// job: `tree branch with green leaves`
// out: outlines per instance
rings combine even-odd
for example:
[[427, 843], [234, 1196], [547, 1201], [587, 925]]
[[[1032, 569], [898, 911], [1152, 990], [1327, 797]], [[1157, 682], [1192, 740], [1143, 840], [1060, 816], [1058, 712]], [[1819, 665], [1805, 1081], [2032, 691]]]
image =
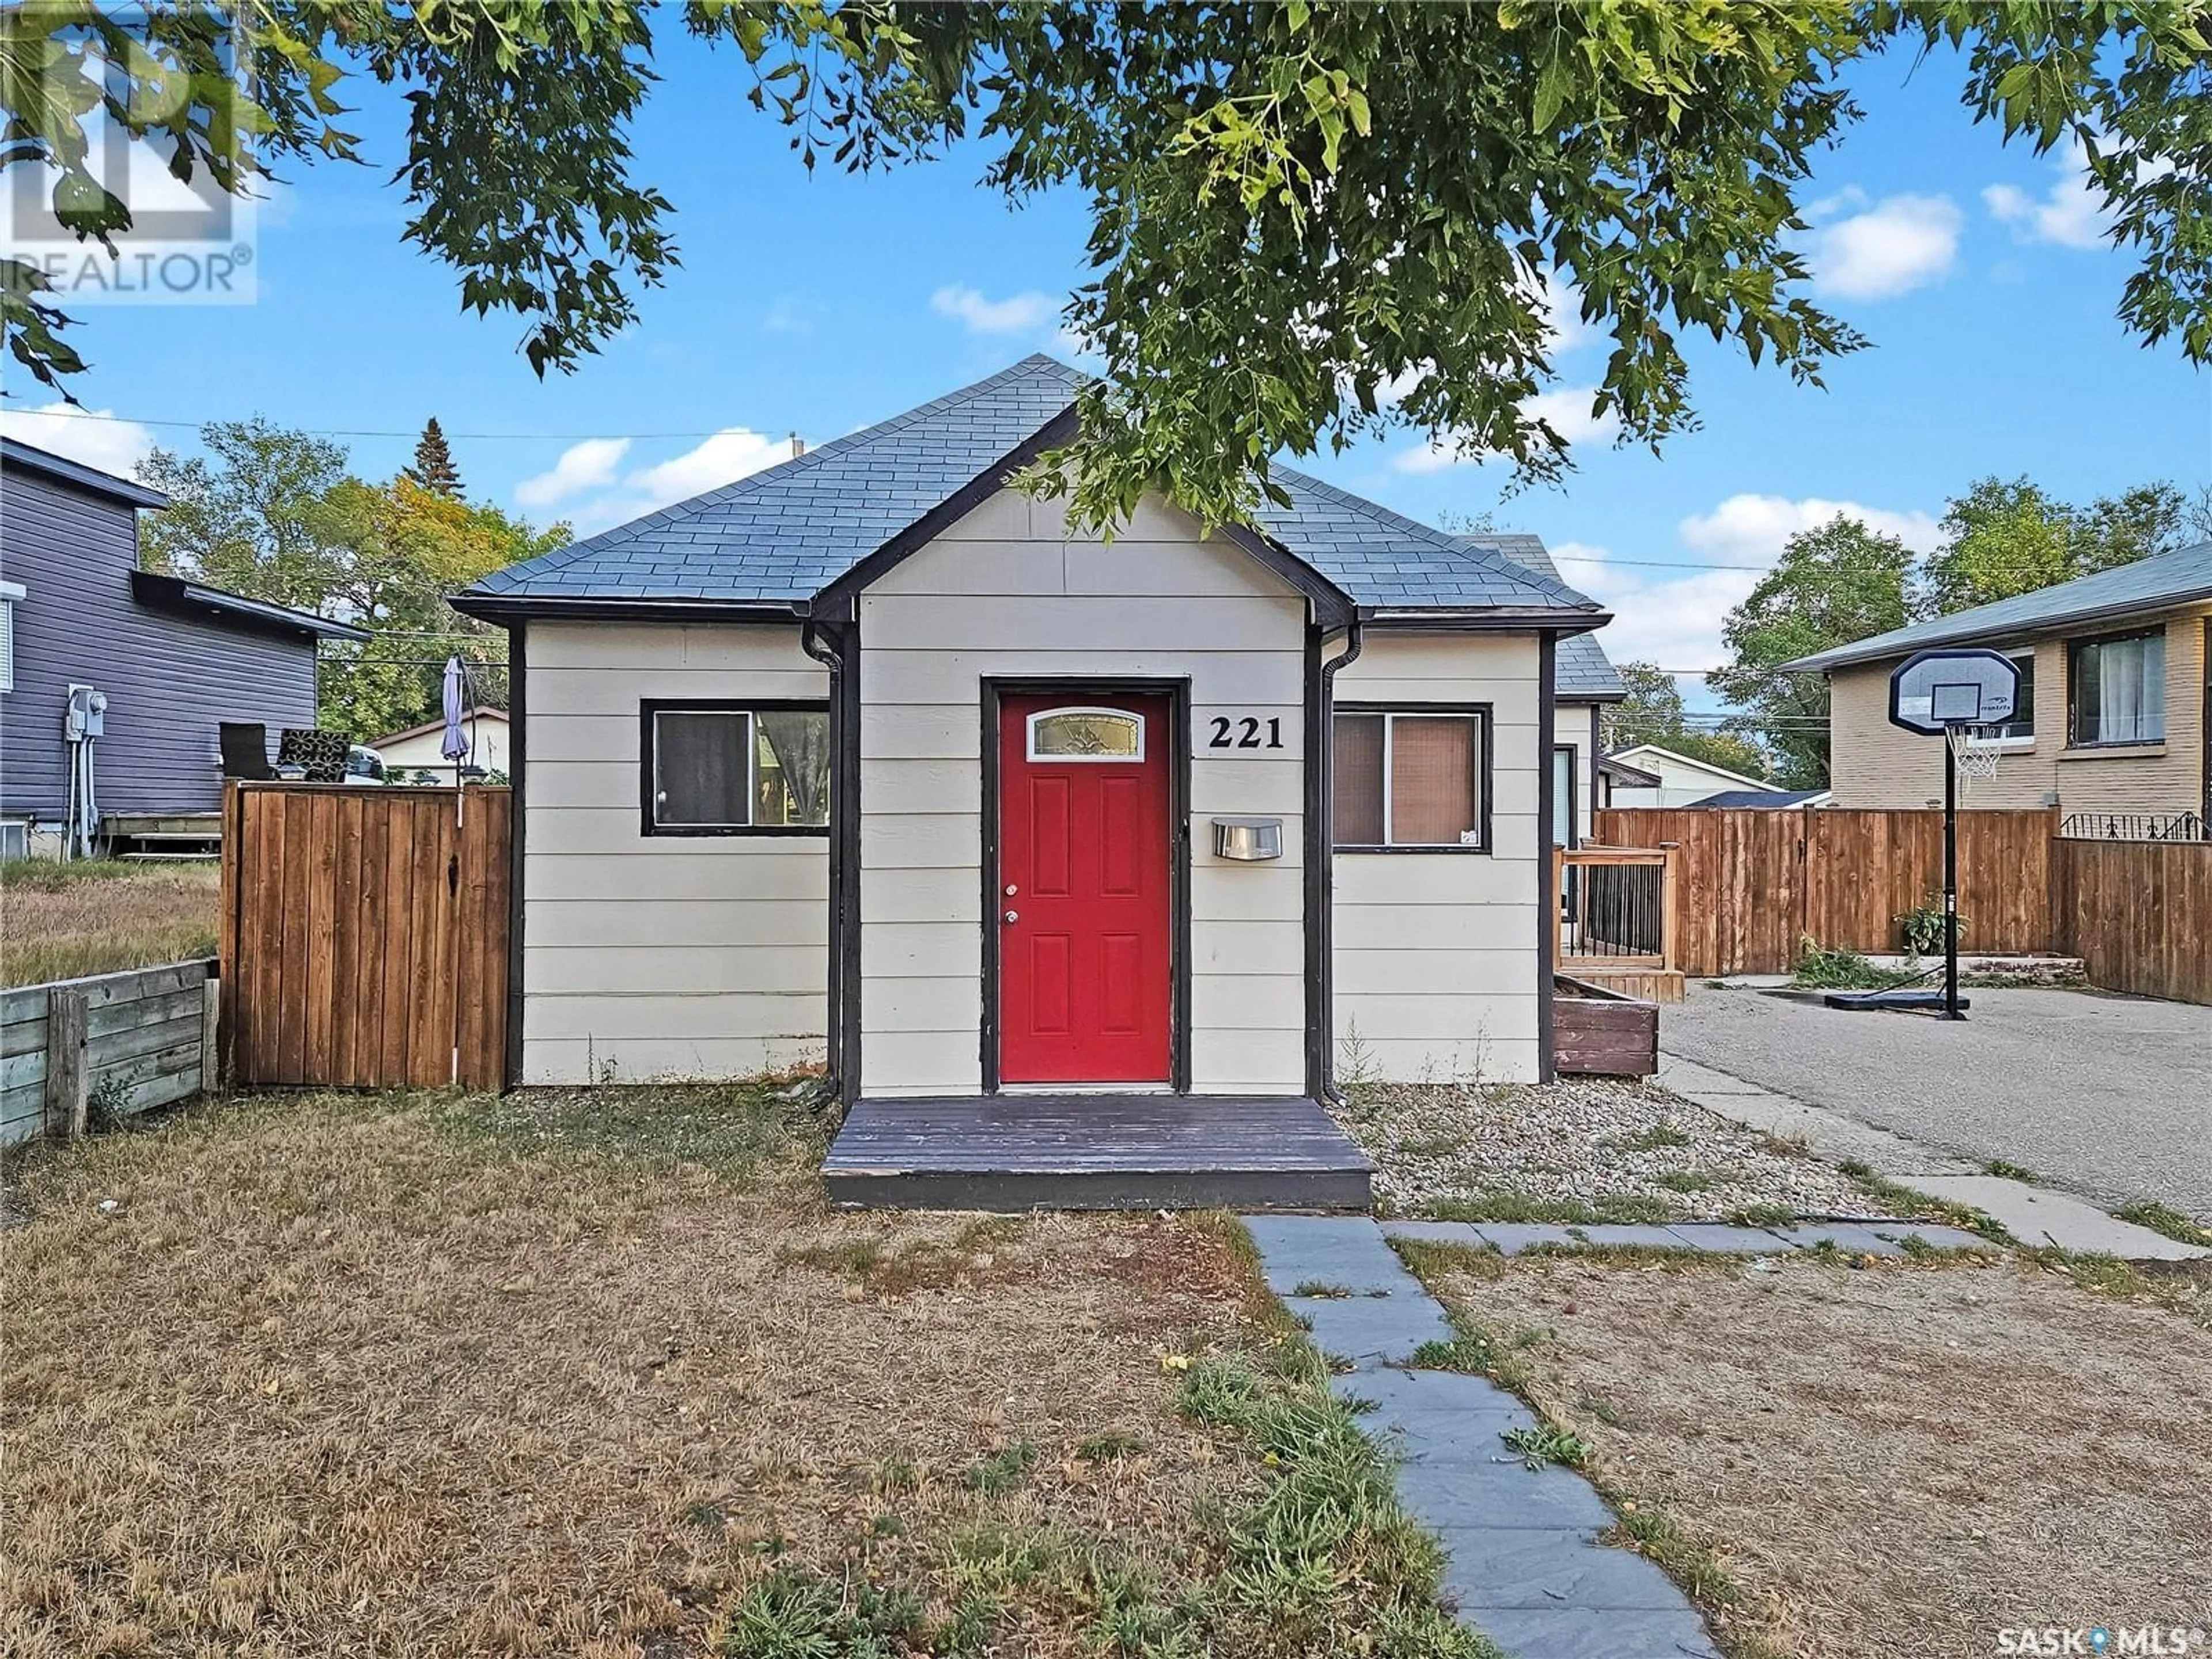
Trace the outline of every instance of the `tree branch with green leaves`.
[[[246, 191], [286, 161], [362, 162], [362, 141], [342, 126], [348, 77], [367, 76], [404, 93], [406, 240], [457, 270], [464, 307], [522, 319], [521, 350], [535, 372], [569, 371], [636, 318], [636, 298], [678, 266], [670, 201], [635, 173], [629, 131], [653, 88], [654, 33], [676, 25], [735, 51], [744, 100], [787, 129], [801, 162], [861, 170], [938, 161], [957, 139], [988, 148], [983, 183], [1014, 202], [1064, 189], [1088, 204], [1090, 270], [1066, 315], [1105, 368], [1083, 397], [1083, 434], [1040, 477], [1091, 521], [1113, 520], [1155, 488], [1212, 522], [1244, 518], [1271, 489], [1268, 465], [1395, 428], [1511, 464], [1523, 483], [1559, 477], [1568, 445], [1532, 402], [1555, 378], [1550, 297], [1560, 283], [1610, 349], [1592, 404], [1630, 442], [1657, 447], [1697, 422], [1681, 335], [1702, 333], [1811, 384], [1863, 338], [1808, 299], [1801, 201], [1815, 156], [1861, 117], [1843, 84], [1853, 65], [1889, 50], [1962, 53], [1964, 112], [2039, 150], [2078, 141], [2118, 241], [2136, 256], [2118, 316], [2138, 337], [2212, 361], [2212, 0], [2062, 7], [1940, 0], [1508, 0], [1500, 5], [1295, 0], [1255, 3], [910, 4], [885, 0], [690, 0], [679, 12], [605, 0], [265, 0], [231, 11], [184, 1], [111, 11], [68, 0], [30, 0], [0, 13], [1, 167], [52, 166], [62, 220], [92, 241], [127, 233], [131, 215], [91, 166], [86, 129], [98, 114], [162, 153], [173, 173]], [[0, 314], [17, 365], [62, 389], [85, 369], [70, 319], [35, 264], [0, 261]], [[233, 37], [251, 77], [221, 73]]]

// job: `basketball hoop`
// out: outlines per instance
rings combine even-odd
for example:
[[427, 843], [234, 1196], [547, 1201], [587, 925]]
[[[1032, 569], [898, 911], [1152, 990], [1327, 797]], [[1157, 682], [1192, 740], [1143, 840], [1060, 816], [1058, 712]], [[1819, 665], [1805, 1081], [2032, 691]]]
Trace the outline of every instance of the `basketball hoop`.
[[1989, 729], [1953, 725], [1945, 728], [1945, 736], [1951, 751], [1962, 795], [1969, 792], [1972, 782], [1991, 781], [1997, 774], [2003, 750], [2002, 739], [1990, 734]]
[[[1958, 990], [1957, 858], [1959, 799], [1968, 781], [1995, 776], [2002, 754], [2002, 739], [1992, 734], [2013, 719], [2019, 699], [2021, 675], [2017, 663], [1990, 649], [1938, 649], [1920, 651], [1898, 665], [1890, 676], [1888, 719], [1900, 728], [1944, 739], [1943, 893], [1945, 973], [1941, 1018], [1955, 1021], [1965, 1018]], [[1872, 1006], [1921, 1006], [1925, 993], [1871, 993], [1863, 1001]]]

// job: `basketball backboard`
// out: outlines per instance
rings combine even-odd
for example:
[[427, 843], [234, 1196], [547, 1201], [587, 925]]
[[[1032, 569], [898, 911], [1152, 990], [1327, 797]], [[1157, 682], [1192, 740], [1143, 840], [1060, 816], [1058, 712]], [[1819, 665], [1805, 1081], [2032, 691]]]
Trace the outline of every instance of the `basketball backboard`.
[[1928, 735], [1940, 735], [1954, 727], [1981, 727], [2002, 725], [2013, 719], [2019, 694], [2021, 673], [2015, 662], [1992, 649], [1962, 648], [1923, 650], [1902, 663], [1891, 675], [1888, 718], [1893, 725]]

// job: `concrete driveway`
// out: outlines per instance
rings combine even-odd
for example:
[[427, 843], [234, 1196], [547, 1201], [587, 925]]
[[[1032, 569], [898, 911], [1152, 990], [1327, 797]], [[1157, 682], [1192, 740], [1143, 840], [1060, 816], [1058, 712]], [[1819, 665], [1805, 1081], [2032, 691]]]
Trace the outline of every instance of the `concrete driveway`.
[[1972, 990], [1969, 1020], [1954, 1024], [1913, 1015], [1843, 1012], [1749, 990], [1693, 988], [1686, 1003], [1662, 1011], [1662, 1050], [1983, 1164], [2001, 1159], [2109, 1204], [2148, 1198], [2212, 1223], [2212, 1007], [2052, 990]]

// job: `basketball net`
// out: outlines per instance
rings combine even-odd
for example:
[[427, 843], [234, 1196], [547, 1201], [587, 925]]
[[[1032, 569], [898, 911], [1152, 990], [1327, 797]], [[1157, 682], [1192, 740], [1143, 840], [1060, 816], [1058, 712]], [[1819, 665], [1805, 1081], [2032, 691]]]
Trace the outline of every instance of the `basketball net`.
[[1949, 745], [1961, 797], [1966, 794], [1972, 781], [1991, 780], [1996, 775], [2002, 752], [2002, 741], [1975, 728], [1954, 725], [1945, 728], [1946, 739]]

